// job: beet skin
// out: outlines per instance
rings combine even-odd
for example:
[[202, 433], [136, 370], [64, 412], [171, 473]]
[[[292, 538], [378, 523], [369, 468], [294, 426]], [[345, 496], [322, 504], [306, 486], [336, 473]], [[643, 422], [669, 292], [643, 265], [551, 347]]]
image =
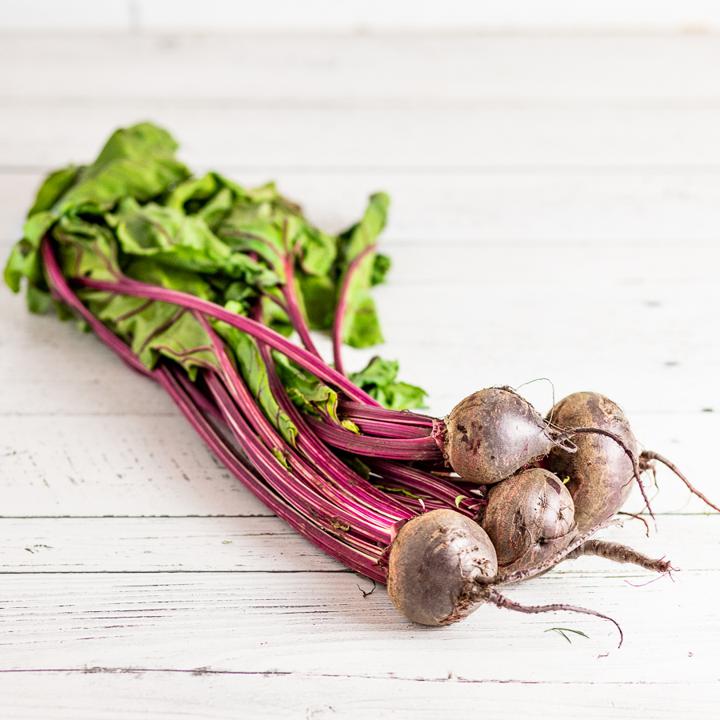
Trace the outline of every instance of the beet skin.
[[485, 485], [497, 483], [513, 474], [518, 470], [545, 456], [555, 444], [545, 422], [529, 402], [508, 388], [488, 388], [472, 394], [459, 403], [445, 419], [444, 454], [449, 466], [465, 480]]
[[[563, 479], [569, 478], [567, 487], [572, 495], [575, 506], [575, 519], [581, 534], [605, 521], [621, 509], [631, 490], [634, 478], [633, 463], [624, 448], [612, 438], [598, 434], [585, 433], [572, 436], [578, 452], [569, 453], [560, 448], [553, 449], [548, 458], [547, 464], [550, 470]], [[574, 428], [596, 428], [612, 433], [619, 438], [638, 463], [638, 444], [623, 411], [612, 401], [599, 393], [579, 392], [568, 396], [555, 405], [549, 416], [554, 425], [569, 432]]]
[[473, 520], [451, 509], [438, 509], [412, 519], [402, 527], [390, 550], [387, 588], [394, 605], [409, 619], [420, 624], [434, 626], [450, 624], [470, 614], [482, 602], [479, 593], [497, 574], [497, 560], [495, 550], [486, 532]]

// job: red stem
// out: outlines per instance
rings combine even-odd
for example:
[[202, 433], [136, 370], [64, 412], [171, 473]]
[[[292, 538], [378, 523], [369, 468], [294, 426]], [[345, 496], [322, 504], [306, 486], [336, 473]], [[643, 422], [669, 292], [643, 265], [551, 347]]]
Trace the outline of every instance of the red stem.
[[205, 418], [166, 368], [159, 368], [153, 375], [170, 395], [196, 431], [212, 451], [234, 475], [264, 503], [267, 507], [284, 520], [303, 536], [332, 557], [353, 570], [381, 583], [386, 582], [386, 571], [376, 563], [381, 552], [379, 548], [376, 556], [372, 556], [350, 546], [338, 537], [329, 534], [271, 490], [245, 463], [241, 461], [227, 443]]
[[282, 292], [285, 299], [286, 311], [291, 322], [306, 349], [320, 359], [321, 356], [315, 345], [298, 302], [295, 286], [294, 259], [294, 253], [288, 252], [283, 259], [283, 265], [285, 277], [285, 281], [282, 287]]
[[304, 415], [295, 407], [278, 375], [267, 346], [260, 344], [260, 350], [267, 369], [273, 394], [283, 409], [298, 428], [297, 446], [309, 461], [325, 471], [332, 479], [339, 481], [355, 494], [360, 501], [385, 513], [388, 519], [396, 523], [412, 518], [412, 513], [408, 513], [406, 509], [397, 503], [395, 499], [378, 490], [375, 486], [344, 463], [328, 449], [308, 423]]
[[343, 327], [347, 310], [349, 290], [353, 278], [360, 266], [363, 260], [376, 249], [376, 245], [369, 245], [360, 252], [349, 264], [345, 273], [339, 294], [335, 312], [332, 333], [333, 357], [335, 368], [341, 375], [346, 375], [343, 365], [342, 359]]
[[249, 424], [235, 405], [223, 384], [212, 374], [206, 378], [211, 395], [223, 414], [225, 421], [243, 449], [264, 479], [295, 504], [303, 508], [306, 514], [324, 519], [329, 527], [347, 532], [354, 530], [373, 541], [388, 544], [392, 537], [392, 525], [382, 518], [378, 519], [371, 516], [370, 511], [358, 511], [346, 497], [336, 502], [325, 497], [328, 487], [321, 478], [308, 469], [296, 454], [281, 445], [275, 449], [285, 454], [290, 469], [284, 467], [270, 449], [260, 441]]
[[436, 420], [432, 417], [415, 412], [404, 410], [392, 410], [379, 406], [368, 406], [364, 404], [346, 400], [340, 402], [340, 410], [345, 418], [355, 421], [363, 419], [384, 421], [396, 425], [410, 425], [420, 427], [426, 427], [431, 431]]
[[320, 438], [326, 443], [341, 450], [364, 456], [380, 458], [422, 462], [442, 461], [442, 454], [434, 438], [430, 435], [420, 438], [402, 439], [366, 436], [358, 434], [332, 423], [309, 418], [309, 422]]

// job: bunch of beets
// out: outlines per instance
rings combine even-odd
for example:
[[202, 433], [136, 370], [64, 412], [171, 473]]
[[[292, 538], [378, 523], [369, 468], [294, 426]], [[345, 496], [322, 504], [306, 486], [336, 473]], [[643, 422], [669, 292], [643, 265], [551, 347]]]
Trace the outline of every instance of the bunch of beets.
[[[667, 465], [701, 498], [674, 466], [655, 452], [641, 451], [623, 411], [608, 398], [593, 392], [574, 393], [557, 403], [545, 419], [510, 387], [487, 388], [462, 400], [444, 420], [409, 411], [423, 405], [424, 390], [397, 379], [397, 363], [374, 357], [364, 369], [348, 375], [342, 364], [341, 346], [368, 347], [383, 340], [370, 289], [384, 279], [390, 260], [376, 251], [376, 240], [385, 223], [389, 201], [383, 192], [372, 196], [362, 220], [335, 236], [314, 227], [296, 204], [279, 194], [272, 184], [248, 190], [214, 171], [195, 177], [176, 157], [177, 144], [163, 128], [144, 123], [114, 132], [92, 164], [55, 170], [42, 184], [5, 269], [5, 281], [16, 293], [25, 282], [28, 305], [33, 312], [55, 311], [92, 331], [130, 367], [163, 387], [213, 453], [261, 501], [308, 540], [351, 569], [387, 586], [392, 602], [413, 622], [440, 626], [461, 619], [485, 602], [522, 612], [573, 611], [614, 620], [594, 611], [565, 604], [523, 606], [505, 597], [498, 588], [545, 572], [561, 561], [588, 553], [666, 573], [671, 569], [668, 561], [650, 559], [625, 546], [592, 539], [620, 510], [634, 482], [644, 492], [642, 474], [658, 461]], [[315, 347], [311, 329], [332, 333], [333, 363], [328, 365]]]

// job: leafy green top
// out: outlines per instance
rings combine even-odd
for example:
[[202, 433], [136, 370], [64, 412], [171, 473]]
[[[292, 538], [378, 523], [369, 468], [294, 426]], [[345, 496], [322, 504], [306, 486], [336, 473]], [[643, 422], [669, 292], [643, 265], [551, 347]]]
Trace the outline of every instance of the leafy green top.
[[[311, 328], [325, 331], [332, 326], [338, 295], [349, 263], [368, 246], [374, 245], [386, 222], [389, 199], [383, 192], [372, 195], [361, 221], [335, 237], [317, 228], [304, 216], [300, 207], [280, 194], [272, 183], [250, 190], [217, 173], [194, 176], [176, 157], [177, 143], [167, 131], [147, 122], [113, 132], [93, 164], [58, 169], [46, 177], [28, 214], [22, 238], [16, 243], [5, 267], [4, 279], [15, 293], [26, 278], [28, 307], [35, 312], [45, 312], [52, 304], [42, 268], [40, 245], [44, 236], [52, 237], [64, 274], [70, 279], [83, 276], [107, 280], [121, 273], [138, 280], [197, 295], [245, 315], [259, 301], [264, 322], [288, 335], [293, 328], [282, 306], [285, 260], [292, 258], [299, 306]], [[85, 289], [77, 293], [100, 320], [127, 342], [145, 365], [151, 369], [162, 356], [184, 365], [192, 379], [199, 368], [217, 364], [208, 335], [190, 314], [170, 304]], [[370, 287], [383, 281], [391, 263], [385, 255], [370, 252], [351, 276], [343, 341], [354, 347], [368, 347], [383, 340]], [[295, 430], [273, 401], [255, 343], [249, 337], [221, 323], [213, 323], [228, 344], [257, 401], [290, 440]], [[424, 391], [396, 380], [397, 363], [376, 359], [352, 378], [390, 408], [411, 408], [423, 404]], [[335, 393], [283, 363], [282, 376], [297, 401], [302, 394], [304, 405], [334, 413]], [[57, 306], [62, 317], [68, 312]]]

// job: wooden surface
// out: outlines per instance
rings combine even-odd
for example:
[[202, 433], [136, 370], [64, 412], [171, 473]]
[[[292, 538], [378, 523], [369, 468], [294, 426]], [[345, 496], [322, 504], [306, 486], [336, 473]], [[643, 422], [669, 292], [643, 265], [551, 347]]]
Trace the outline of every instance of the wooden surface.
[[[577, 389], [598, 389], [623, 403], [643, 444], [672, 456], [712, 497], [720, 498], [713, 452], [720, 434], [720, 337], [717, 332], [720, 259], [720, 38], [713, 35], [571, 34], [496, 35], [408, 34], [200, 35], [11, 33], [0, 37], [0, 247], [5, 256], [42, 174], [55, 164], [89, 159], [112, 128], [147, 117], [168, 126], [184, 144], [183, 156], [197, 167], [218, 166], [246, 183], [273, 178], [331, 230], [354, 220], [371, 190], [385, 188], [395, 199], [384, 245], [396, 264], [387, 285], [376, 292], [388, 341], [382, 355], [401, 360], [404, 376], [431, 390], [431, 411], [441, 414], [474, 388], [552, 378], [557, 397]], [[371, 585], [317, 552], [264, 510], [205, 450], [159, 389], [131, 373], [93, 339], [54, 319], [28, 316], [21, 299], [0, 292], [0, 715], [3, 719], [445, 717], [462, 712], [491, 717], [620, 718], [716, 717], [720, 693], [720, 517], [709, 515], [668, 472], [659, 472], [657, 531], [647, 540], [637, 520], [605, 533], [656, 555], [669, 555], [681, 571], [649, 585], [647, 573], [593, 559], [577, 560], [508, 593], [526, 603], [562, 601], [594, 607], [619, 619], [627, 636], [621, 651], [610, 627], [593, 619], [561, 615], [527, 617], [487, 607], [460, 625], [433, 631], [411, 626], [394, 611], [383, 588], [364, 598]], [[552, 403], [552, 387], [541, 380], [522, 389], [543, 410]], [[559, 626], [584, 631], [570, 643], [550, 628]], [[358, 367], [371, 353], [354, 352], [348, 363]]]

